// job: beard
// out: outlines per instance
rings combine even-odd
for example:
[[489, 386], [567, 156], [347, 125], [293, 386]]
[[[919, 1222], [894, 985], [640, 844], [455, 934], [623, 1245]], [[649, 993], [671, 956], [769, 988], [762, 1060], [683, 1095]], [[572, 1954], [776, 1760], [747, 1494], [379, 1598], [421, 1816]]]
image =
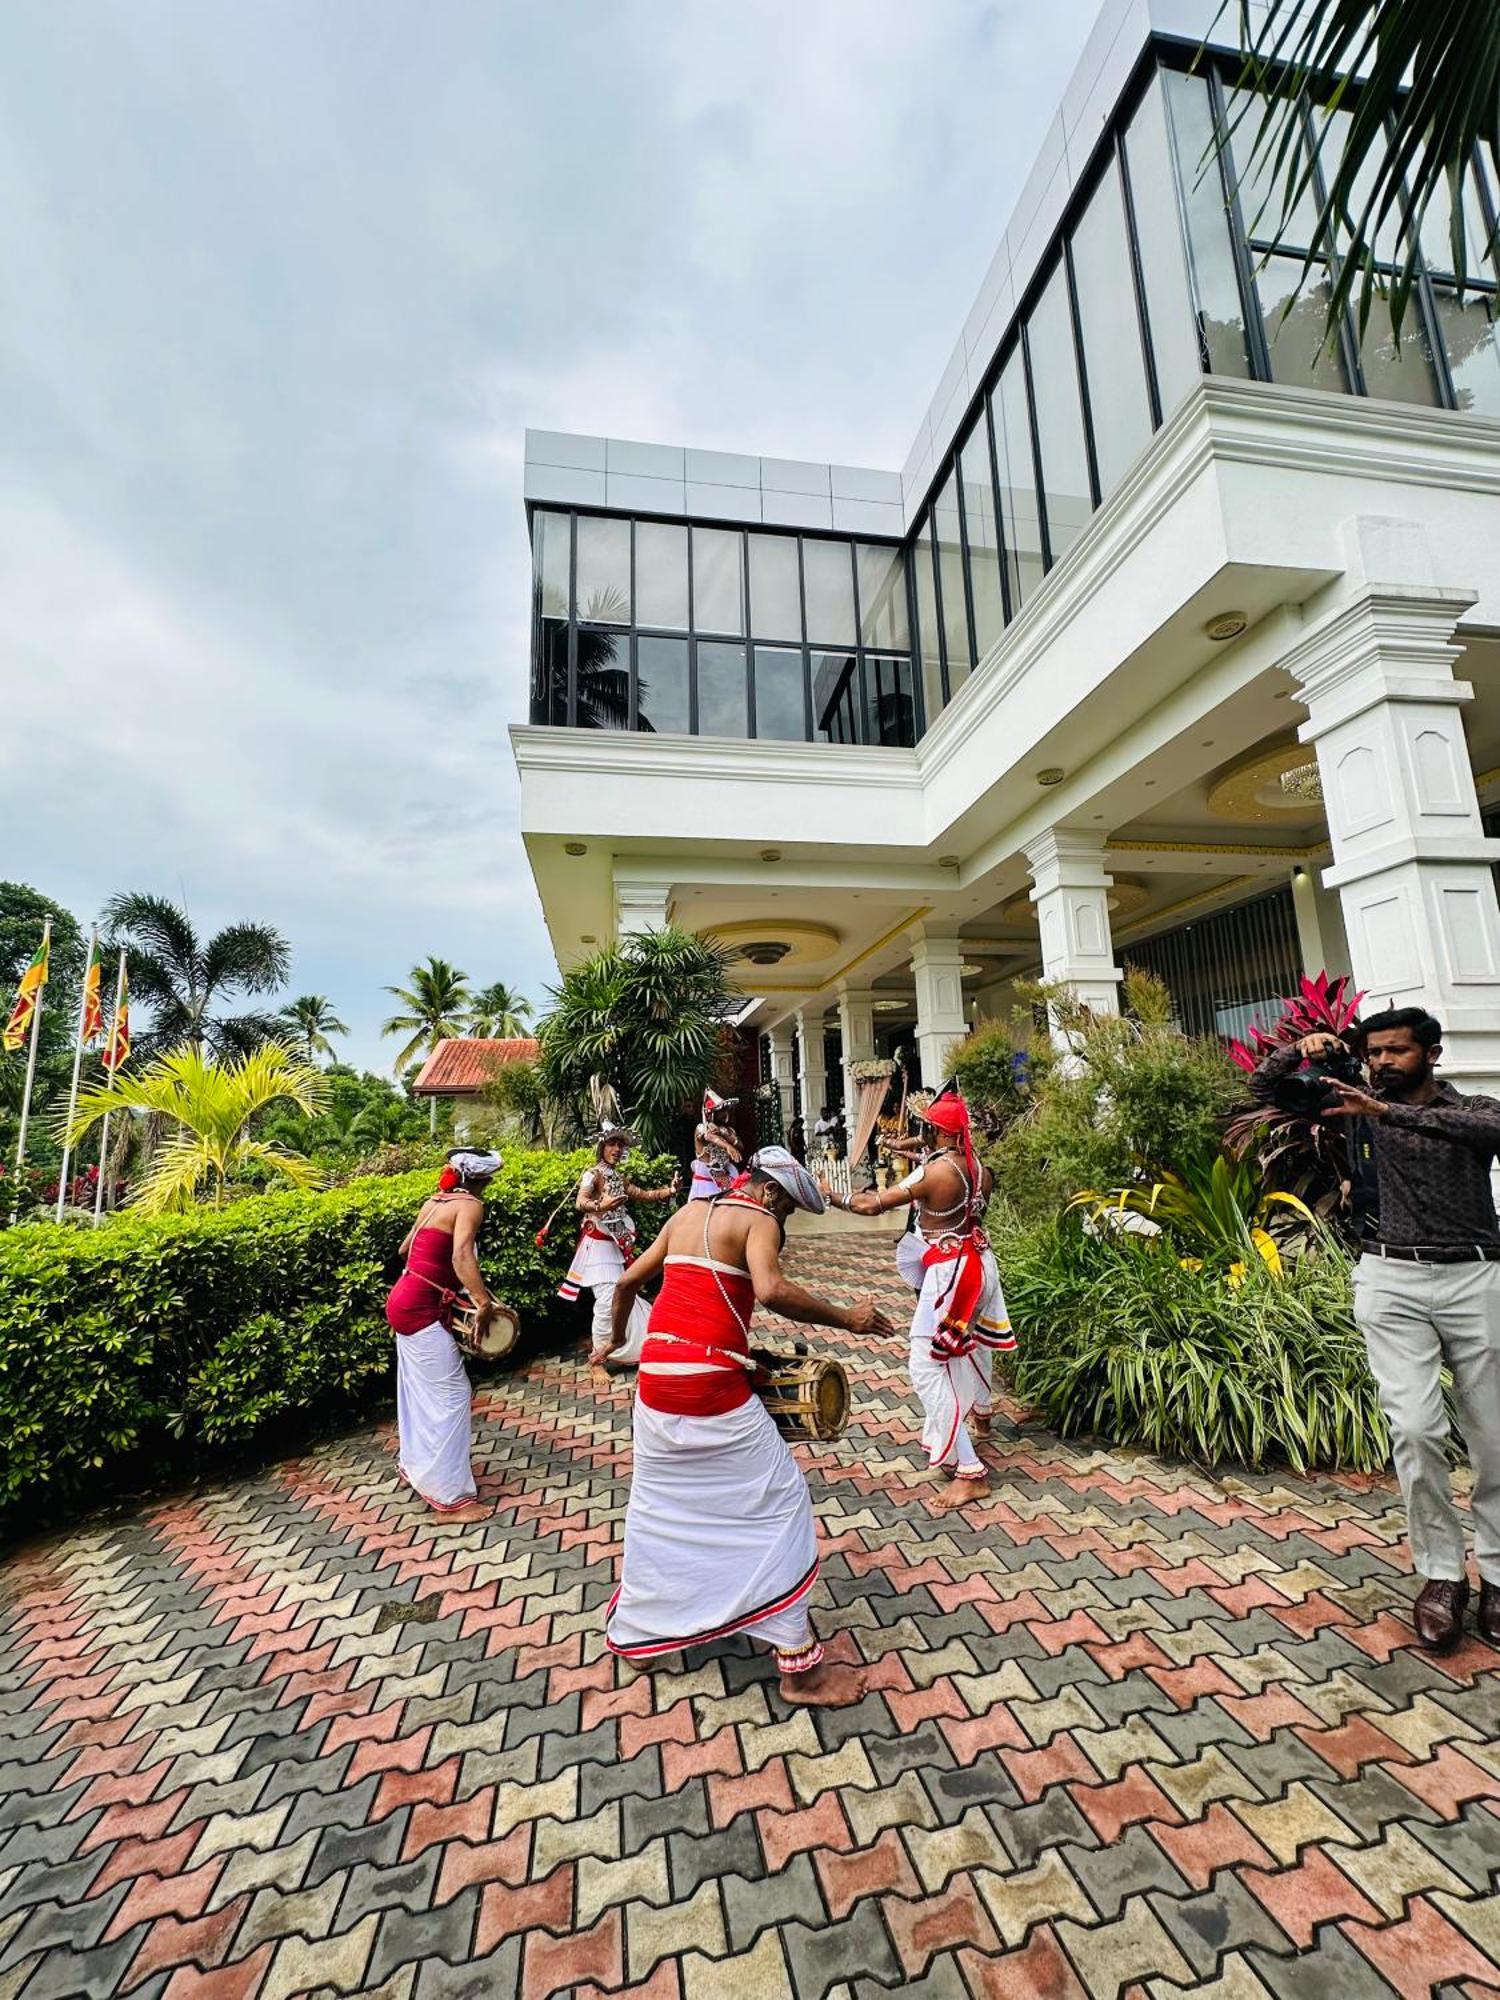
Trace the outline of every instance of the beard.
[[1413, 1076], [1394, 1069], [1389, 1069], [1371, 1078], [1371, 1087], [1374, 1095], [1384, 1101], [1399, 1101], [1406, 1098], [1426, 1080], [1427, 1070]]

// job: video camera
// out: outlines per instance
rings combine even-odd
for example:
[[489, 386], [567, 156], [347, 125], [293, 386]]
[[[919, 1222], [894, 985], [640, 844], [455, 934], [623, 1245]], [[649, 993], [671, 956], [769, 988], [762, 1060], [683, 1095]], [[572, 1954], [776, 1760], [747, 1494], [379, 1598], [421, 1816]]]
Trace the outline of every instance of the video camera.
[[1291, 1116], [1316, 1120], [1342, 1101], [1337, 1083], [1360, 1085], [1364, 1079], [1359, 1058], [1346, 1048], [1342, 1047], [1335, 1051], [1306, 1058], [1299, 1067], [1278, 1081], [1272, 1094], [1277, 1109]]

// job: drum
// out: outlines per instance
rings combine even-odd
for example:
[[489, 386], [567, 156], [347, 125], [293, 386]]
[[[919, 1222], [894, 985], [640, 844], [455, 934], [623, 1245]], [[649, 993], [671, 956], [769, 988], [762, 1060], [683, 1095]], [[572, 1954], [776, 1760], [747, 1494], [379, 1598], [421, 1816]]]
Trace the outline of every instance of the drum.
[[848, 1379], [843, 1365], [834, 1359], [756, 1349], [754, 1357], [762, 1370], [756, 1381], [756, 1390], [777, 1428], [789, 1440], [833, 1441], [842, 1437], [848, 1421], [850, 1401]]
[[520, 1324], [517, 1314], [506, 1305], [497, 1302], [481, 1337], [477, 1332], [479, 1317], [477, 1309], [468, 1305], [456, 1305], [453, 1310], [453, 1332], [464, 1350], [477, 1358], [489, 1361], [499, 1361], [508, 1358], [519, 1342]]

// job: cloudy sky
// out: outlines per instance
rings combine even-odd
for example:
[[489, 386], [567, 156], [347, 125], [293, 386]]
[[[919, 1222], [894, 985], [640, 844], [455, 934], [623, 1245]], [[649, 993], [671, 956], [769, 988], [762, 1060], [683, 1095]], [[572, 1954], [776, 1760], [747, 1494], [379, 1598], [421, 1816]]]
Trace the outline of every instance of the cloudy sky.
[[382, 987], [430, 952], [539, 996], [555, 971], [517, 832], [516, 783], [505, 730], [525, 709], [527, 562], [520, 482], [525, 425], [898, 468], [1094, 16], [1091, 0], [254, 0], [5, 0], [0, 38], [0, 876], [31, 882], [88, 920], [117, 888], [183, 897], [202, 928], [249, 916], [277, 923], [294, 943], [293, 991], [328, 993], [351, 1026], [350, 1054], [384, 1067]]

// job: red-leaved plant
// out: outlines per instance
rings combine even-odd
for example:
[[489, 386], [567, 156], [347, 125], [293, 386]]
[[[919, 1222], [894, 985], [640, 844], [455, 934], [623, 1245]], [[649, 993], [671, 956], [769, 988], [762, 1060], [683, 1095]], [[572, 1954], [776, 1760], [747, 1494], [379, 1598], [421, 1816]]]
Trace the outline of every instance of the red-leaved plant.
[[1314, 980], [1303, 976], [1298, 995], [1284, 1002], [1281, 1016], [1269, 1031], [1253, 1020], [1248, 1029], [1249, 1043], [1236, 1040], [1230, 1044], [1229, 1055], [1241, 1069], [1249, 1073], [1274, 1051], [1315, 1033], [1328, 1032], [1342, 1036], [1355, 1020], [1364, 992], [1351, 992], [1352, 981], [1347, 974], [1331, 979], [1324, 970]]

